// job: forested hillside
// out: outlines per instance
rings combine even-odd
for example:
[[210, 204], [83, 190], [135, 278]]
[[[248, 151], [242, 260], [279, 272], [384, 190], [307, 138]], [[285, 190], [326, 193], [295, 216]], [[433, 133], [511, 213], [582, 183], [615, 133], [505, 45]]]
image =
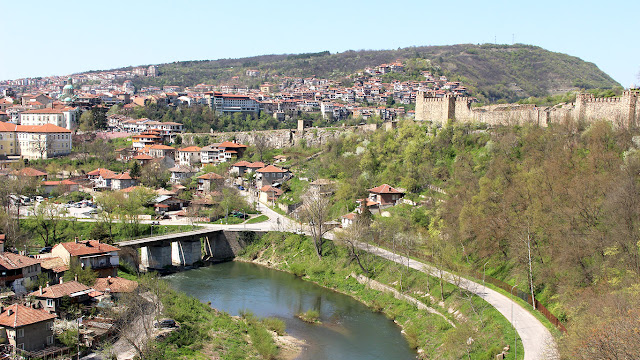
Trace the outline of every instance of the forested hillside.
[[[375, 212], [372, 228], [378, 229], [374, 238], [395, 248], [415, 251], [446, 268], [462, 271], [470, 268], [481, 272], [486, 262], [487, 274], [518, 286], [521, 291], [534, 292], [536, 297], [567, 325], [568, 332], [560, 342], [566, 359], [610, 358], [616, 352], [624, 358], [636, 358], [640, 353], [639, 323], [640, 253], [640, 138], [624, 130], [613, 129], [609, 123], [552, 125], [548, 128], [532, 127], [505, 127], [490, 129], [466, 125], [452, 125], [442, 128], [406, 122], [394, 131], [379, 131], [369, 135], [352, 135], [326, 145], [321, 155], [311, 161], [296, 155], [301, 149], [288, 151], [292, 168], [303, 176], [336, 180], [338, 185], [332, 198], [331, 216], [336, 218], [355, 207], [355, 200], [366, 196], [366, 189], [385, 183], [407, 189], [406, 198], [415, 201], [416, 205], [398, 205], [388, 210], [388, 217]], [[302, 192], [303, 185], [295, 182], [289, 192]], [[434, 191], [429, 185], [440, 187], [446, 194]], [[410, 243], [400, 239], [413, 239]]]
[[[580, 88], [610, 88], [621, 86], [594, 64], [566, 54], [552, 52], [539, 47], [526, 45], [462, 44], [463, 45], [410, 47], [394, 50], [369, 50], [349, 51], [333, 54], [326, 52], [291, 55], [266, 55], [247, 58], [206, 61], [186, 61], [159, 65], [160, 76], [156, 78], [139, 78], [135, 81], [137, 86], [164, 85], [192, 86], [203, 83], [216, 85], [232, 81], [255, 88], [263, 81], [275, 81], [274, 76], [283, 76], [328, 78], [342, 81], [349, 86], [348, 76], [364, 69], [397, 60], [428, 59], [434, 67], [453, 80], [463, 81], [470, 88], [472, 95], [489, 102], [504, 99], [511, 101], [532, 96], [544, 96]], [[246, 69], [257, 69], [261, 71], [261, 77], [249, 77], [245, 75]], [[421, 77], [418, 71], [413, 78], [417, 81]]]

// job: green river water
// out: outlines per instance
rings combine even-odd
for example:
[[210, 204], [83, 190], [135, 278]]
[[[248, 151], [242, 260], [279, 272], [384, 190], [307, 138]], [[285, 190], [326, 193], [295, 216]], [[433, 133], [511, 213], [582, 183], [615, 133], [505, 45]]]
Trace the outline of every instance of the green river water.
[[[286, 324], [287, 333], [306, 342], [305, 347], [298, 359], [305, 360], [313, 360], [416, 359], [416, 354], [401, 335], [401, 329], [382, 314], [374, 313], [364, 305], [346, 295], [334, 292], [286, 273], [253, 264], [240, 262], [229, 262], [178, 273], [165, 277], [174, 289], [184, 292], [204, 302], [210, 301], [214, 308], [236, 315], [243, 310], [248, 310], [260, 317], [276, 317], [282, 319]], [[319, 310], [322, 324], [307, 324], [293, 315], [311, 309]]]

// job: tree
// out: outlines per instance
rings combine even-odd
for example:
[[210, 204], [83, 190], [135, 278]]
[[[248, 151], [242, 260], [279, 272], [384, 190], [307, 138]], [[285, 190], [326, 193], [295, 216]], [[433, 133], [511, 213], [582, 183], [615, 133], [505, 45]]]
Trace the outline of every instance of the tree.
[[69, 265], [69, 270], [66, 271], [63, 278], [65, 282], [74, 281], [77, 277], [77, 281], [85, 285], [90, 287], [94, 285], [96, 280], [98, 276], [98, 273], [92, 270], [89, 266], [85, 266], [79, 262], [77, 258], [72, 258]]
[[338, 243], [342, 243], [348, 250], [349, 252], [350, 261], [355, 261], [363, 272], [369, 276], [371, 272], [371, 264], [372, 256], [367, 250], [370, 241], [373, 236], [371, 226], [371, 220], [370, 213], [367, 209], [368, 215], [363, 212], [356, 214], [351, 225], [350, 225], [342, 231], [336, 234], [336, 239]]
[[52, 153], [53, 140], [51, 135], [45, 134], [41, 134], [37, 135], [31, 135], [37, 137], [31, 143], [33, 150], [38, 153], [41, 159], [45, 159], [50, 157], [53, 155]]
[[100, 221], [108, 228], [108, 236], [111, 243], [113, 240], [113, 222], [121, 213], [121, 211], [126, 200], [122, 192], [104, 192], [97, 195], [95, 200], [97, 205], [101, 211], [98, 214]]
[[321, 261], [323, 253], [323, 247], [326, 241], [323, 237], [329, 229], [325, 225], [329, 215], [329, 207], [330, 203], [329, 198], [314, 190], [310, 190], [302, 197], [303, 203], [300, 213], [300, 218], [307, 223], [311, 232], [315, 250], [318, 257]]
[[253, 134], [253, 139], [255, 148], [259, 155], [260, 159], [260, 161], [263, 161], [263, 156], [268, 147], [268, 139], [263, 135], [254, 131]]
[[40, 237], [43, 241], [45, 246], [50, 246], [57, 242], [57, 233], [59, 222], [62, 216], [67, 210], [50, 201], [44, 201], [35, 207], [34, 214], [37, 225], [36, 230]]
[[132, 178], [137, 179], [141, 174], [141, 168], [138, 162], [134, 160], [131, 166], [129, 174]]

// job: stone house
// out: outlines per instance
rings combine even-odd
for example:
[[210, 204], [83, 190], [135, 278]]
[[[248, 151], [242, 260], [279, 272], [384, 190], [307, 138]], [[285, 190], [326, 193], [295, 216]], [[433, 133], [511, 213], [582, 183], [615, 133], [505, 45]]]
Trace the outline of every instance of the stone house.
[[240, 161], [233, 164], [230, 170], [230, 173], [234, 174], [241, 177], [242, 176], [247, 172], [248, 168], [251, 164], [250, 162], [246, 161], [242, 160], [244, 161]]
[[119, 190], [128, 188], [136, 185], [137, 181], [130, 176], [128, 172], [125, 172], [125, 173], [114, 175], [111, 180], [111, 189], [114, 190]]
[[266, 185], [271, 185], [275, 183], [281, 183], [287, 174], [289, 174], [289, 171], [272, 165], [269, 165], [265, 167], [255, 171], [258, 175], [257, 180], [259, 182], [259, 186], [262, 187]]
[[170, 174], [171, 172], [170, 182], [173, 184], [181, 183], [183, 180], [191, 178], [196, 172], [191, 167], [183, 165], [179, 165], [173, 167], [169, 169]]
[[198, 183], [198, 187], [197, 191], [206, 193], [211, 191], [212, 188], [216, 188], [224, 182], [224, 177], [216, 173], [211, 172], [197, 177]]
[[116, 276], [119, 263], [119, 258], [118, 253], [120, 249], [111, 245], [102, 243], [97, 240], [76, 241], [74, 242], [66, 242], [55, 245], [52, 250], [52, 256], [60, 257], [67, 266], [73, 261], [77, 261], [84, 267], [89, 267], [93, 270], [98, 272], [99, 277]]
[[54, 344], [54, 338], [53, 325], [56, 315], [47, 312], [39, 309], [35, 309], [18, 304], [14, 304], [3, 309], [0, 315], [0, 326], [5, 334], [9, 344], [15, 348], [27, 351], [38, 351]]
[[154, 144], [156, 145], [151, 145], [149, 148], [149, 155], [154, 158], [170, 157], [175, 159], [175, 148], [174, 148], [170, 146], [158, 144]]

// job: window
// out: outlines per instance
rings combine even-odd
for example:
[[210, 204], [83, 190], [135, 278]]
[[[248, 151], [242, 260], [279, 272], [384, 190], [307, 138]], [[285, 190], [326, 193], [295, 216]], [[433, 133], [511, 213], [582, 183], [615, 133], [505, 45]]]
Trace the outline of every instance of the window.
[[47, 345], [52, 345], [54, 340], [54, 336], [52, 334], [51, 336], [47, 336]]
[[47, 329], [52, 330], [54, 325], [54, 322], [52, 321], [50, 322], [48, 322], [47, 325]]
[[18, 348], [22, 350], [24, 350], [24, 343], [21, 343], [17, 345], [17, 349]]
[[47, 299], [47, 307], [54, 307], [54, 300], [52, 299]]
[[24, 337], [24, 329], [22, 328], [16, 330], [16, 337], [19, 338]]

